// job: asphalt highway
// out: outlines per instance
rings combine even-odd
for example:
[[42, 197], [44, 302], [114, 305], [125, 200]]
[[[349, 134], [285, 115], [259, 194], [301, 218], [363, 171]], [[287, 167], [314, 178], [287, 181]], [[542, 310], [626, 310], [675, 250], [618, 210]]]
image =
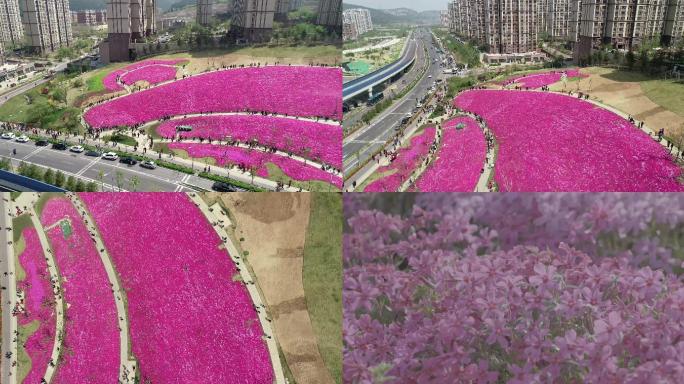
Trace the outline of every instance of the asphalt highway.
[[428, 52], [429, 68], [423, 77], [405, 97], [395, 103], [367, 126], [345, 138], [343, 149], [345, 164], [344, 170], [347, 175], [359, 162], [363, 162], [375, 152], [384, 146], [387, 140], [395, 133], [395, 129], [399, 124], [403, 117], [414, 112], [417, 102], [425, 96], [434, 82], [441, 74], [443, 70], [440, 66], [439, 60], [435, 61], [439, 55], [436, 48], [433, 44], [431, 32], [421, 29], [414, 34], [417, 44], [418, 58], [412, 70], [418, 70], [423, 67], [426, 59], [423, 47], [427, 47]]
[[[131, 166], [114, 161], [105, 160], [100, 157], [90, 157], [80, 154], [52, 149], [48, 146], [44, 147], [35, 146], [33, 142], [23, 143], [7, 140], [0, 140], [0, 157], [11, 158], [15, 167], [22, 161], [59, 170], [68, 175], [77, 176], [87, 181], [92, 181], [100, 184], [100, 170], [103, 174], [102, 181], [106, 191], [123, 189], [128, 191], [171, 192], [210, 190], [213, 182], [206, 179], [160, 167], [153, 170], [149, 170], [136, 165]], [[137, 177], [138, 184], [134, 187], [130, 181]], [[18, 154], [13, 155], [14, 148]], [[117, 179], [117, 172], [121, 175]], [[124, 181], [117, 184], [117, 180]], [[203, 166], [199, 162], [198, 167]]]

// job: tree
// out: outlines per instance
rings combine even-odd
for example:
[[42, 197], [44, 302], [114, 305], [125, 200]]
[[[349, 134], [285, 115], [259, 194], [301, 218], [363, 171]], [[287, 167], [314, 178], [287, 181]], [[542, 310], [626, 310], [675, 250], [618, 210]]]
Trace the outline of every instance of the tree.
[[131, 188], [132, 191], [135, 192], [137, 188], [137, 187], [140, 183], [140, 182], [139, 178], [135, 175], [132, 175], [129, 180], [129, 184]]
[[63, 187], [65, 183], [65, 176], [63, 172], [59, 170], [58, 170], [55, 175], [55, 181], [54, 185], [55, 185], [58, 187]]
[[627, 52], [625, 58], [626, 63], [629, 70], [633, 70], [635, 63], [636, 59], [634, 54], [631, 50]]
[[124, 183], [124, 176], [122, 172], [117, 170], [116, 173], [116, 180], [117, 188], [120, 192]]
[[43, 179], [45, 183], [53, 185], [55, 184], [55, 172], [51, 169], [49, 167], [43, 176]]
[[87, 192], [99, 192], [97, 183], [93, 182], [89, 182], [86, 187]]
[[647, 72], [649, 67], [650, 59], [648, 53], [648, 51], [644, 49], [645, 50], [641, 50], [640, 55], [639, 61], [642, 73], [643, 72]]
[[64, 188], [70, 191], [76, 191], [76, 183], [77, 185], [76, 178], [72, 175], [70, 175], [67, 180], [66, 187]]
[[83, 181], [82, 179], [78, 179], [75, 186], [76, 192], [85, 192], [86, 190], [86, 185]]
[[52, 97], [55, 102], [66, 104], [67, 100], [67, 93], [64, 89], [60, 87], [56, 87], [52, 93]]

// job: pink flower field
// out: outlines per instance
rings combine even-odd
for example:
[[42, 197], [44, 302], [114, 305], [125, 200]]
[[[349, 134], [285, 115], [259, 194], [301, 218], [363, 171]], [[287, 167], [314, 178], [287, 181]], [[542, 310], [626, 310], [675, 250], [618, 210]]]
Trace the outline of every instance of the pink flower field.
[[25, 303], [26, 315], [17, 317], [19, 324], [23, 326], [36, 321], [40, 322], [38, 328], [26, 341], [25, 349], [31, 360], [31, 369], [21, 384], [40, 384], [49, 362], [55, 339], [56, 323], [52, 286], [44, 254], [40, 244], [36, 230], [32, 227], [23, 230], [22, 235], [25, 241], [26, 246], [24, 250], [19, 256], [20, 263], [26, 273], [26, 278], [17, 284], [25, 293]]
[[213, 158], [219, 166], [224, 166], [232, 164], [244, 167], [248, 169], [255, 168], [257, 176], [265, 178], [269, 177], [269, 172], [266, 166], [269, 163], [276, 165], [289, 177], [298, 181], [307, 181], [314, 180], [326, 182], [341, 188], [342, 184], [341, 178], [323, 170], [310, 164], [305, 165], [303, 162], [292, 159], [288, 157], [244, 148], [210, 144], [181, 143], [175, 142], [168, 144], [169, 149], [181, 150], [187, 152], [190, 157], [197, 158]]
[[495, 179], [502, 191], [680, 191], [684, 189], [677, 179], [681, 175], [681, 171], [664, 148], [644, 133], [616, 114], [574, 97], [552, 93], [531, 91], [485, 90], [475, 90], [462, 93], [455, 99], [455, 106], [482, 116], [498, 140], [499, 150], [495, 171]]
[[121, 97], [89, 109], [84, 116], [86, 122], [93, 128], [98, 129], [121, 126], [130, 126], [159, 119], [163, 117], [200, 113], [235, 112], [247, 111], [283, 114], [292, 116], [333, 118], [331, 119], [342, 120], [342, 101], [339, 96], [342, 91], [342, 72], [340, 68], [271, 66], [269, 67], [233, 69], [211, 72], [191, 77]]
[[467, 117], [458, 117], [444, 123], [443, 132], [443, 140], [437, 154], [437, 159], [421, 176], [416, 184], [419, 190], [423, 192], [472, 192], [476, 187], [480, 174], [481, 169], [484, 165], [486, 153], [486, 146], [484, 134], [474, 119]]
[[413, 172], [427, 154], [435, 138], [436, 128], [432, 126], [427, 128], [420, 134], [411, 138], [409, 147], [400, 149], [396, 158], [392, 163], [377, 170], [378, 173], [389, 172], [395, 172], [390, 175], [374, 181], [364, 188], [364, 192], [396, 192], [405, 181], [408, 180]]
[[561, 79], [564, 72], [568, 78], [588, 77], [588, 76], [579, 72], [579, 69], [572, 69], [568, 70], [546, 72], [512, 77], [503, 82], [506, 84], [518, 83], [521, 87], [536, 88], [540, 88], [544, 86], [553, 84], [562, 80]]
[[[51, 383], [61, 384], [85, 382], [117, 384], [119, 368], [119, 337], [115, 299], [106, 272], [87, 230], [78, 213], [70, 201], [65, 198], [49, 199], [43, 209], [41, 221], [46, 228], [56, 224], [47, 233], [62, 280], [62, 287], [67, 305], [65, 316], [65, 335], [62, 345], [61, 360]], [[65, 231], [60, 224], [63, 219], [69, 221], [71, 229]]]
[[108, 249], [127, 294], [132, 350], [139, 363], [141, 382], [173, 384], [208, 383], [229, 383], [272, 384], [274, 374], [255, 309], [244, 285], [232, 280], [237, 270], [218, 236], [201, 212], [186, 195], [170, 193], [159, 194], [153, 193], [120, 194], [114, 193], [92, 193], [79, 195], [92, 215]]
[[138, 81], [146, 81], [151, 84], [156, 84], [174, 79], [177, 71], [175, 66], [188, 60], [147, 60], [141, 61], [111, 72], [103, 79], [103, 83], [106, 89], [110, 91], [118, 91], [124, 89], [117, 82], [117, 77], [121, 76], [122, 82], [128, 85], [131, 85]]
[[[229, 137], [233, 140], [248, 142], [255, 140], [261, 145], [271, 146], [285, 152], [290, 152], [303, 157], [320, 161], [340, 169], [342, 168], [342, 131], [339, 126], [334, 126], [327, 124], [268, 116], [257, 115], [251, 116], [237, 115], [235, 116], [218, 116], [194, 117], [185, 119], [166, 121], [157, 128], [157, 132], [164, 137], [173, 138], [178, 135], [183, 138], [199, 138], [217, 140], [224, 140]], [[193, 127], [192, 132], [177, 132], [176, 128], [184, 125]]]

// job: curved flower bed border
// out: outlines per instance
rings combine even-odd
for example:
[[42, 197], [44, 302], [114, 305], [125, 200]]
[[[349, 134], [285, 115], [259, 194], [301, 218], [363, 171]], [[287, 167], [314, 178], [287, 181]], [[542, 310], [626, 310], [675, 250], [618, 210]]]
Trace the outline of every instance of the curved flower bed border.
[[495, 179], [501, 191], [683, 191], [684, 187], [678, 181], [682, 171], [662, 146], [630, 123], [614, 113], [573, 97], [549, 92], [500, 90], [472, 90], [461, 93], [454, 101], [456, 106], [483, 117], [498, 140], [499, 149], [495, 172]]
[[[113, 294], [104, 268], [86, 228], [74, 206], [65, 198], [55, 198], [48, 201], [42, 211], [41, 222], [45, 227], [62, 279], [62, 287], [67, 308], [64, 339], [62, 345], [61, 360], [52, 381], [56, 383], [72, 383], [79, 382], [86, 377], [95, 382], [102, 383], [116, 382], [119, 375], [119, 335], [117, 317]], [[70, 224], [70, 233], [65, 233], [60, 222], [67, 219]]]
[[[338, 169], [342, 169], [342, 131], [339, 126], [314, 122], [278, 117], [258, 115], [239, 115], [225, 116], [218, 115], [194, 117], [167, 121], [160, 124], [156, 131], [162, 136], [168, 138], [180, 137], [187, 139], [199, 138], [217, 140], [224, 140], [228, 138], [245, 143], [255, 141], [262, 145], [276, 148], [281, 151], [290, 153], [334, 166]], [[178, 126], [190, 126], [194, 129], [189, 132], [177, 132]]]
[[79, 195], [93, 217], [127, 293], [132, 351], [138, 360], [141, 382], [166, 383], [191, 383], [196, 382], [219, 383], [272, 383], [274, 374], [260, 324], [246, 287], [240, 282], [234, 280], [237, 270], [220, 239], [205, 217], [184, 193], [138, 193], [127, 196], [119, 193], [86, 193]]
[[255, 169], [255, 175], [264, 178], [269, 178], [269, 172], [266, 164], [271, 163], [279, 168], [289, 177], [298, 181], [308, 181], [313, 180], [325, 182], [340, 188], [342, 187], [342, 178], [324, 170], [281, 155], [267, 153], [256, 150], [221, 145], [209, 144], [180, 143], [176, 142], [168, 144], [169, 149], [175, 149], [187, 152], [190, 157], [197, 158], [213, 158], [219, 166], [235, 165], [246, 170]]
[[[111, 72], [103, 79], [103, 84], [108, 91], [119, 91], [124, 89], [117, 81], [118, 77], [126, 84], [131, 85], [138, 81], [144, 80], [151, 84], [155, 84], [174, 79], [176, 75], [176, 70], [174, 66], [189, 61], [186, 59], [179, 59], [175, 60], [146, 60], [131, 64], [125, 67]], [[136, 74], [128, 82], [124, 81], [127, 76], [132, 74]], [[174, 70], [172, 75], [169, 70]], [[160, 69], [160, 73], [155, 71]]]
[[437, 158], [422, 174], [415, 186], [422, 192], [472, 192], [477, 185], [486, 156], [486, 146], [484, 134], [476, 122], [471, 117], [458, 117], [443, 123], [443, 136], [442, 143], [437, 153]]
[[375, 173], [393, 172], [391, 175], [383, 177], [372, 182], [364, 188], [364, 192], [394, 192], [398, 191], [402, 184], [410, 178], [413, 172], [423, 159], [429, 152], [430, 147], [433, 143], [435, 138], [436, 129], [433, 125], [425, 128], [423, 132], [411, 138], [409, 146], [404, 148], [400, 148], [396, 158], [391, 164], [379, 168]]
[[167, 117], [201, 113], [242, 112], [261, 112], [304, 117], [322, 117], [342, 121], [342, 101], [339, 96], [342, 91], [342, 73], [340, 68], [283, 66], [232, 69], [210, 72], [165, 84], [121, 97], [97, 105], [87, 110], [83, 116], [86, 123], [94, 129], [103, 129], [124, 126], [133, 126]]
[[500, 84], [507, 85], [516, 83], [525, 88], [541, 88], [541, 87], [553, 84], [561, 80], [564, 73], [569, 78], [583, 78], [588, 77], [588, 75], [580, 73], [579, 69], [568, 69], [570, 70], [565, 70], [545, 72], [522, 75], [514, 76], [505, 80]]
[[24, 305], [26, 313], [18, 317], [19, 324], [25, 326], [35, 321], [40, 322], [37, 330], [26, 340], [25, 349], [31, 361], [31, 369], [22, 382], [28, 384], [39, 383], [44, 376], [50, 360], [55, 340], [56, 322], [56, 315], [52, 284], [45, 257], [35, 227], [23, 229], [22, 235], [26, 245], [25, 249], [19, 256], [19, 261], [26, 273], [26, 277], [22, 282], [18, 282], [18, 287], [24, 291], [25, 300]]

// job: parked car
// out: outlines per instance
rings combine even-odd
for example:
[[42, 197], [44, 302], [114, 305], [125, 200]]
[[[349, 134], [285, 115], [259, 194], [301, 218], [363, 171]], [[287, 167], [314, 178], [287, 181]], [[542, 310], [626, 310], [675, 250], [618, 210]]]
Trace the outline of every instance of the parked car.
[[50, 143], [46, 140], [38, 140], [35, 145], [38, 146], [48, 146], [49, 144]]
[[52, 148], [52, 149], [61, 150], [67, 150], [68, 148], [67, 144], [65, 143], [53, 143]]
[[98, 157], [102, 156], [102, 153], [98, 151], [94, 150], [89, 150], [85, 152], [86, 157], [87, 156], [94, 157]]
[[215, 182], [212, 186], [212, 190], [219, 192], [236, 192], [238, 191], [236, 187], [227, 183], [221, 182]]
[[108, 160], [114, 161], [118, 159], [118, 155], [116, 153], [112, 152], [106, 152], [108, 153], [104, 153], [102, 156], [103, 159]]
[[29, 142], [31, 140], [25, 135], [21, 135], [15, 139], [16, 142], [23, 143]]
[[156, 164], [153, 161], [147, 160], [140, 162], [140, 166], [144, 168], [150, 169], [154, 169], [156, 168]]
[[128, 164], [129, 165], [133, 165], [137, 164], [138, 161], [135, 159], [131, 157], [123, 157], [120, 159], [120, 163]]
[[84, 150], [83, 146], [77, 145], [75, 146], [73, 146], [69, 149], [71, 152], [80, 153], [84, 152], [85, 148]]
[[1, 138], [7, 140], [15, 139], [13, 138], [15, 137], [14, 133], [10, 132], [4, 132], [0, 137]]

